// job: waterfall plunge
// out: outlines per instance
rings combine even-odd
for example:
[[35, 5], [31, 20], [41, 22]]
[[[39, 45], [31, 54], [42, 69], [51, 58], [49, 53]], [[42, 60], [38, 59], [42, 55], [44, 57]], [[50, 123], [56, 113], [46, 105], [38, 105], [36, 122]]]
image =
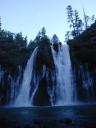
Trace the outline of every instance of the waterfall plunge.
[[[70, 60], [69, 49], [67, 45], [62, 45], [59, 47], [59, 51], [57, 52], [52, 48], [51, 47], [53, 57], [54, 65], [55, 63], [56, 75], [55, 73], [56, 79], [56, 83], [53, 82], [53, 91], [51, 89], [50, 93], [53, 93], [51, 94], [50, 95], [48, 91], [48, 93], [50, 96], [50, 100], [52, 105], [58, 105], [71, 104], [73, 100], [73, 96], [74, 90], [71, 83], [71, 64]], [[27, 65], [24, 72], [22, 83], [19, 96], [17, 98], [15, 102], [15, 106], [32, 106], [32, 101], [36, 92], [36, 91], [38, 88], [39, 83], [41, 78], [43, 77], [46, 72], [47, 75], [47, 70], [42, 70], [43, 73], [41, 77], [37, 79], [35, 77], [35, 72], [33, 71], [34, 69], [34, 65], [36, 61], [36, 57], [38, 49], [39, 48], [35, 48], [35, 49], [32, 54], [29, 60], [28, 61]], [[29, 99], [31, 82], [32, 78], [35, 84], [34, 91], [32, 93], [31, 99], [30, 97]], [[55, 94], [56, 96], [55, 103], [52, 103], [54, 96]], [[55, 84], [57, 85], [54, 86], [54, 84]], [[47, 67], [43, 68], [46, 69], [46, 68]], [[54, 76], [53, 77], [54, 79]]]
[[[31, 105], [31, 101], [29, 97], [30, 91], [30, 85], [33, 73], [33, 70], [35, 62], [38, 49], [39, 48], [35, 48], [35, 49], [32, 54], [30, 58], [27, 63], [27, 65], [24, 72], [23, 77], [21, 88], [19, 95], [16, 100], [15, 102], [15, 106], [30, 106]], [[33, 81], [36, 83], [36, 80]]]
[[[5, 85], [6, 81], [3, 81], [6, 79], [12, 85], [8, 86], [11, 87], [8, 91], [8, 96], [10, 99], [10, 104], [17, 107], [22, 106], [32, 106], [32, 102], [34, 105], [34, 98], [36, 95], [36, 94], [40, 88], [39, 87], [43, 85], [41, 84], [40, 86], [40, 81], [42, 81], [42, 79], [46, 79], [44, 80], [48, 82], [47, 83], [45, 86], [46, 89], [45, 89], [49, 96], [49, 100], [51, 105], [70, 105], [94, 102], [96, 101], [96, 97], [95, 88], [94, 90], [95, 84], [94, 79], [91, 72], [89, 70], [87, 65], [84, 65], [80, 64], [76, 73], [73, 69], [73, 72], [72, 73], [70, 57], [69, 52], [69, 47], [66, 45], [58, 45], [59, 49], [59, 50], [56, 51], [55, 47], [51, 47], [51, 51], [49, 55], [52, 54], [53, 58], [50, 59], [49, 62], [50, 64], [50, 61], [54, 61], [53, 65], [55, 65], [55, 66], [54, 70], [50, 70], [50, 67], [48, 70], [48, 64], [46, 67], [46, 63], [43, 62], [41, 65], [40, 73], [38, 76], [36, 69], [36, 60], [40, 49], [36, 47], [32, 54], [27, 63], [25, 70], [23, 74], [22, 84], [20, 85], [19, 86], [21, 75], [19, 75], [17, 79], [16, 79], [8, 73], [6, 78], [6, 70], [2, 70], [4, 69], [0, 66], [0, 84], [3, 88]], [[9, 90], [12, 93], [10, 94], [9, 95]], [[14, 99], [15, 101], [14, 105], [13, 105]], [[77, 81], [78, 83], [78, 84], [76, 83]], [[42, 100], [42, 95], [41, 98]], [[19, 92], [19, 96], [18, 94]]]
[[56, 105], [58, 105], [71, 104], [73, 101], [74, 100], [73, 95], [75, 91], [74, 90], [73, 85], [72, 87], [72, 83], [71, 74], [72, 76], [71, 69], [71, 64], [69, 52], [69, 48], [68, 45], [62, 45], [59, 47], [59, 51], [57, 53], [52, 47], [52, 52], [55, 65], [56, 71], [56, 84], [57, 82], [56, 89]]

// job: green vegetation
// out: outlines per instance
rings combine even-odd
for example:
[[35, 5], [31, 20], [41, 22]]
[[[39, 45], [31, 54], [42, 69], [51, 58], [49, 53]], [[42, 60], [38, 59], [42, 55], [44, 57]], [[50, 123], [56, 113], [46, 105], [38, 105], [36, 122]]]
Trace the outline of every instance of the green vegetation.
[[[1, 23], [0, 24], [0, 65], [5, 68], [8, 69], [13, 68], [11, 67], [15, 68], [19, 65], [25, 65], [30, 55], [37, 46], [39, 46], [41, 56], [45, 56], [43, 55], [44, 53], [46, 57], [47, 52], [45, 47], [48, 47], [49, 47], [52, 43], [54, 48], [58, 53], [58, 44], [61, 44], [56, 34], [53, 35], [52, 39], [49, 39], [47, 35], [46, 36], [46, 31], [44, 27], [42, 29], [37, 35], [35, 39], [30, 41], [30, 42], [27, 41], [27, 37], [23, 37], [22, 33], [13, 33], [9, 31], [2, 30]], [[79, 15], [78, 11], [73, 9], [71, 5], [68, 5], [66, 9], [67, 11], [67, 17], [69, 25], [70, 30], [68, 31], [67, 32], [65, 37], [67, 44], [69, 44], [70, 45], [71, 57], [74, 63], [76, 62], [87, 63], [96, 63], [96, 27], [95, 16], [93, 15], [90, 17], [86, 14], [84, 10], [83, 11], [84, 15], [84, 19], [82, 20]], [[50, 60], [48, 56], [50, 55], [47, 55], [47, 57], [46, 61]], [[44, 49], [45, 48], [45, 51]]]
[[95, 21], [95, 15], [90, 16], [92, 17], [88, 16], [85, 12], [83, 8], [83, 20], [81, 19], [77, 10], [73, 10], [72, 6], [70, 5], [68, 5], [66, 9], [67, 13], [67, 18], [70, 30], [66, 32], [65, 36], [65, 40], [66, 42], [70, 40], [71, 39], [73, 39], [79, 35], [91, 26]]
[[[41, 57], [40, 61], [39, 63], [39, 60], [37, 65], [40, 65], [41, 60], [42, 61], [44, 62], [44, 60], [43, 59], [47, 60], [45, 62], [46, 63], [48, 64], [46, 65], [50, 65], [49, 63], [50, 57], [49, 53], [51, 52], [50, 46], [52, 42], [54, 45], [58, 43], [56, 41], [54, 37], [54, 40], [50, 41], [50, 40], [46, 34], [46, 31], [44, 27], [43, 27], [41, 31], [37, 34], [36, 38], [32, 41], [32, 39], [29, 43], [27, 40], [27, 37], [23, 37], [22, 33], [13, 33], [9, 31], [7, 31], [0, 29], [0, 64], [3, 68], [8, 70], [8, 71], [12, 70], [16, 70], [16, 68], [20, 65], [22, 66], [20, 67], [25, 67], [26, 64], [28, 59], [35, 48], [38, 46], [40, 50], [38, 51], [40, 51], [40, 57]], [[49, 51], [46, 51], [46, 47], [48, 47]], [[55, 35], [58, 40], [59, 41], [58, 37]], [[46, 59], [45, 55], [46, 56], [48, 57]], [[43, 57], [42, 58], [41, 56], [45, 56]]]
[[68, 5], [66, 9], [67, 11], [67, 16], [69, 27], [70, 28], [69, 31], [68, 30], [65, 36], [65, 39], [67, 43], [70, 46], [71, 58], [74, 64], [75, 63], [80, 63], [95, 64], [96, 62], [96, 24], [95, 17], [93, 14], [90, 18], [85, 12], [83, 8], [83, 12], [84, 18], [83, 20], [81, 19], [77, 10], [73, 10], [72, 6], [70, 5]]
[[19, 35], [19, 33], [15, 35], [15, 38], [13, 33], [9, 32], [2, 30], [0, 33], [0, 63], [3, 67], [8, 68], [16, 67], [24, 62], [26, 57], [27, 57], [28, 53], [28, 50], [26, 46], [27, 45], [27, 41], [25, 37], [24, 39], [20, 33]]
[[70, 45], [72, 56], [72, 58], [84, 63], [91, 63], [96, 64], [96, 21], [95, 23], [91, 25], [91, 27], [86, 30], [81, 34], [73, 39], [74, 40], [69, 40], [68, 43]]

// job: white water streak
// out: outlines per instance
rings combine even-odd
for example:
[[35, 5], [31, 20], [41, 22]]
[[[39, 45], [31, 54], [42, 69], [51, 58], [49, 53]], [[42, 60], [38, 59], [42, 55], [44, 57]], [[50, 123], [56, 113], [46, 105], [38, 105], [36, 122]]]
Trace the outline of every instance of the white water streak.
[[22, 86], [20, 91], [20, 95], [18, 96], [16, 101], [15, 104], [17, 106], [27, 106], [31, 105], [31, 102], [29, 98], [30, 89], [30, 85], [32, 77], [33, 70], [36, 57], [38, 49], [39, 48], [35, 48], [35, 49], [32, 54], [30, 59], [28, 60], [27, 65], [24, 72], [22, 84], [21, 86]]
[[55, 65], [56, 69], [56, 80], [57, 78], [56, 84], [57, 82], [56, 89], [56, 94], [57, 98], [56, 101], [57, 101], [56, 105], [70, 104], [73, 100], [73, 95], [74, 91], [73, 91], [74, 89], [71, 83], [71, 64], [69, 52], [69, 49], [67, 45], [64, 45], [59, 48], [59, 52], [56, 52], [52, 47], [52, 52]]

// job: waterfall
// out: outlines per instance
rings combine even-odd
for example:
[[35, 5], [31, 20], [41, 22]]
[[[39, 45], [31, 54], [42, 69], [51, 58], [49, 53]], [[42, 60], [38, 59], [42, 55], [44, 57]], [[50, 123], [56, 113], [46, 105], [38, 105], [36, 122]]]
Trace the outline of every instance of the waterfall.
[[[29, 97], [30, 93], [30, 86], [32, 85], [30, 85], [32, 77], [33, 74], [34, 76], [34, 73], [33, 73], [35, 61], [38, 49], [37, 47], [36, 47], [31, 56], [27, 63], [27, 65], [24, 72], [23, 77], [22, 83], [21, 87], [20, 92], [15, 102], [15, 106], [27, 106], [31, 105], [31, 102]], [[36, 82], [35, 79], [34, 82]]]
[[[70, 104], [72, 103], [74, 99], [73, 95], [75, 91], [74, 92], [74, 88], [72, 84], [71, 77], [72, 73], [71, 72], [71, 64], [70, 60], [69, 49], [67, 45], [62, 45], [60, 46], [59, 47], [59, 51], [57, 52], [51, 47], [53, 59], [55, 66], [55, 71], [56, 69], [55, 75], [53, 72], [53, 76], [51, 76], [53, 81], [52, 89], [50, 88], [48, 88], [48, 93], [50, 97], [50, 101], [52, 105], [59, 105]], [[38, 48], [35, 48], [35, 49], [32, 54], [30, 58], [27, 63], [23, 76], [23, 78], [21, 86], [20, 92], [15, 102], [15, 106], [31, 106], [32, 104], [33, 99], [36, 92], [37, 91], [40, 80], [46, 76], [46, 79], [48, 79], [48, 73], [45, 65], [43, 65], [42, 72], [40, 76], [36, 76], [35, 73], [36, 73], [34, 68], [35, 62], [36, 64], [36, 59]], [[29, 97], [30, 95], [31, 86], [34, 88], [31, 95], [31, 98]], [[56, 83], [54, 83], [55, 80], [54, 79], [56, 75]], [[53, 101], [55, 96], [55, 104]], [[31, 81], [33, 81], [32, 84], [33, 85], [31, 85]], [[54, 85], [55, 84], [57, 85]], [[33, 87], [34, 86], [36, 87]]]
[[[53, 58], [54, 64], [54, 70], [51, 69], [46, 66], [46, 63], [45, 63], [41, 61], [41, 64], [40, 71], [36, 71], [39, 69], [36, 67], [38, 55], [40, 49], [37, 46], [33, 52], [27, 63], [23, 76], [22, 82], [20, 86], [21, 88], [18, 96], [15, 102], [15, 106], [32, 106], [36, 100], [38, 101], [42, 100], [41, 102], [43, 101], [42, 97], [45, 96], [44, 98], [49, 102], [49, 100], [51, 105], [71, 105], [75, 103], [77, 104], [79, 101], [79, 96], [80, 96], [84, 95], [82, 94], [84, 91], [85, 98], [89, 100], [91, 96], [94, 97], [94, 93], [92, 85], [92, 80], [89, 72], [87, 70], [89, 69], [84, 70], [82, 66], [80, 66], [80, 70], [78, 71], [82, 72], [81, 76], [82, 80], [82, 84], [81, 86], [75, 84], [72, 70], [70, 56], [69, 52], [69, 48], [67, 44], [63, 45], [59, 45], [58, 43], [58, 50], [54, 49], [53, 45], [51, 48], [51, 53]], [[46, 99], [45, 97], [49, 98], [50, 99]], [[45, 94], [44, 92], [45, 90], [46, 92]], [[41, 94], [43, 93], [43, 96]], [[79, 89], [80, 91], [77, 90]], [[40, 94], [40, 98], [39, 96]]]
[[71, 63], [70, 58], [68, 45], [62, 45], [59, 47], [59, 51], [57, 53], [52, 47], [52, 52], [55, 65], [56, 71], [56, 91], [55, 89], [56, 93], [55, 91], [56, 95], [56, 105], [72, 104], [70, 103], [72, 103], [74, 99], [73, 95], [75, 91], [74, 92], [74, 87], [72, 86], [71, 75], [72, 75], [71, 70]]

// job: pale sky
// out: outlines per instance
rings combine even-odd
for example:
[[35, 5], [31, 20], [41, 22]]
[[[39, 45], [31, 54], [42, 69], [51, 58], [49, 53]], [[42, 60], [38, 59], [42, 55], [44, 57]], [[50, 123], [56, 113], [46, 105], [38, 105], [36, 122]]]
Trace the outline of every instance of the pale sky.
[[82, 18], [83, 12], [83, 7], [88, 15], [91, 16], [91, 15], [96, 13], [96, 0], [57, 0], [0, 0], [0, 15], [2, 19], [2, 28], [10, 31], [15, 33], [20, 32], [22, 32], [25, 37], [27, 35], [29, 40], [31, 39], [33, 40], [36, 36], [39, 30], [44, 26], [46, 29], [47, 35], [51, 38], [53, 34], [57, 34], [60, 40], [60, 41], [64, 42], [64, 36], [66, 32], [68, 29], [67, 18], [66, 9], [67, 5], [72, 5], [73, 9], [79, 10], [78, 11], [79, 13]]

